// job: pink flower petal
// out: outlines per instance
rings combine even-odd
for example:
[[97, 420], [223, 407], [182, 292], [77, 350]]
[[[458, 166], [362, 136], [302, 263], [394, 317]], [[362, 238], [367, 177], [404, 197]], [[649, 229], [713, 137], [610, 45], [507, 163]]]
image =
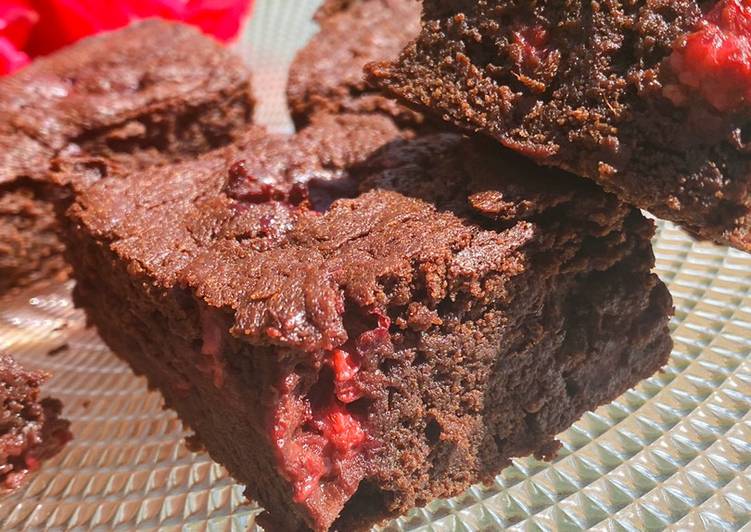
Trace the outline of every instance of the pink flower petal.
[[237, 36], [243, 21], [250, 10], [253, 0], [188, 0], [188, 14], [186, 21], [199, 27], [205, 32], [214, 36], [220, 40], [226, 42]]
[[0, 0], [0, 36], [12, 43], [16, 51], [23, 50], [31, 57], [47, 54], [87, 36], [124, 26], [135, 20], [151, 17], [159, 17], [172, 20], [180, 20], [196, 26], [226, 43], [237, 35], [245, 17], [253, 4], [252, 0], [11, 0]]
[[185, 4], [180, 0], [114, 0], [105, 2], [101, 0], [32, 0], [42, 16], [40, 22], [33, 31], [29, 49], [32, 55], [39, 55], [49, 53], [63, 46], [74, 42], [86, 36], [124, 26], [135, 20], [156, 16], [169, 19], [182, 19], [185, 15]]
[[0, 0], [0, 36], [6, 39], [12, 43], [18, 48], [25, 46], [32, 28], [38, 21], [38, 13], [33, 9], [28, 1], [24, 0]]
[[16, 48], [14, 44], [9, 40], [3, 37], [0, 37], [0, 76], [12, 73], [26, 65], [29, 61], [28, 55]]

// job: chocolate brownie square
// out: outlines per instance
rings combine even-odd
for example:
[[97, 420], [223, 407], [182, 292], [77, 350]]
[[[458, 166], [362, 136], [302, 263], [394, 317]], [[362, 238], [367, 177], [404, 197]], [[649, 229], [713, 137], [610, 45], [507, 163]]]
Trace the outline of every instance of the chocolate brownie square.
[[28, 473], [39, 468], [42, 461], [56, 455], [72, 437], [69, 430], [70, 423], [60, 417], [63, 405], [58, 400], [49, 398], [41, 399], [41, 386], [51, 377], [45, 372], [25, 370], [10, 355], [0, 354], [0, 492], [15, 489], [21, 484]]
[[122, 179], [102, 179], [80, 195], [69, 211], [77, 299], [108, 344], [159, 389], [208, 450], [267, 509], [266, 522], [274, 530], [355, 530], [436, 499], [455, 495], [473, 483], [490, 479], [519, 455], [553, 456], [558, 448], [555, 437], [587, 411], [609, 401], [664, 365], [671, 347], [667, 324], [673, 307], [666, 288], [651, 271], [653, 223], [592, 183], [533, 165], [488, 141], [440, 133], [409, 140], [388, 133], [387, 116], [321, 116], [295, 137], [280, 137], [253, 128], [240, 147]]
[[363, 70], [367, 63], [397, 58], [400, 51], [419, 33], [420, 3], [416, 0], [328, 0], [319, 8], [315, 18], [321, 29], [296, 56], [290, 68], [287, 98], [293, 121], [298, 128], [304, 127], [316, 113], [379, 113], [392, 117], [401, 127], [416, 128], [423, 126], [425, 117], [368, 87]]
[[746, 2], [736, 0], [618, 1], [607, 2], [569, 1], [489, 0], [485, 1], [425, 0], [421, 35], [393, 62], [370, 65], [369, 80], [419, 110], [433, 113], [468, 131], [480, 131], [541, 164], [559, 167], [592, 179], [627, 202], [679, 224], [698, 237], [751, 251], [751, 157], [749, 147], [751, 64], [748, 51], [751, 40], [751, 13]]
[[57, 157], [99, 156], [128, 171], [189, 158], [232, 142], [251, 119], [253, 104], [249, 74], [239, 59], [212, 39], [185, 25], [155, 20], [148, 20], [117, 31], [89, 38], [35, 62], [15, 75], [0, 79], [0, 207], [0, 293], [15, 287], [24, 287], [66, 271], [55, 216], [55, 203], [66, 197], [66, 193], [49, 180], [49, 173], [53, 162]]

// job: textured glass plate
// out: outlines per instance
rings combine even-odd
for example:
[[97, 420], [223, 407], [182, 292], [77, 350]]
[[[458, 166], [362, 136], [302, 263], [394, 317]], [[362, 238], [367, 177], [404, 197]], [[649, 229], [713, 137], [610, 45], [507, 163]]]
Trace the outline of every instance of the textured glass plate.
[[[645, 381], [613, 403], [588, 414], [561, 436], [563, 451], [552, 464], [520, 458], [490, 485], [474, 487], [455, 499], [435, 502], [388, 525], [385, 530], [577, 530], [591, 528], [610, 530], [738, 530], [751, 526], [751, 255], [693, 242], [673, 226], [663, 223], [656, 239], [657, 271], [671, 289], [677, 310], [671, 326], [676, 345], [666, 371]], [[186, 434], [172, 411], [162, 410], [162, 399], [105, 348], [71, 304], [68, 285], [0, 302], [0, 349], [14, 354], [23, 363], [55, 373], [46, 391], [63, 400], [76, 438], [18, 491], [0, 500], [0, 528], [226, 530], [252, 527], [259, 508], [243, 499], [242, 488], [204, 454], [190, 453], [182, 441]], [[256, 86], [262, 101], [258, 119], [281, 131], [290, 128], [283, 111], [286, 67], [298, 46], [316, 29], [310, 21], [317, 0], [261, 0], [247, 34], [238, 46], [256, 70]]]

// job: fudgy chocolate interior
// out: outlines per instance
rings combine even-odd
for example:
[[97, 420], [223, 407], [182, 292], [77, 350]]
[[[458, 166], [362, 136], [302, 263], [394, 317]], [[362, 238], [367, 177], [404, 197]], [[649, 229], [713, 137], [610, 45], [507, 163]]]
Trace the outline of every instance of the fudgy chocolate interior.
[[56, 275], [66, 272], [67, 268], [62, 256], [63, 246], [58, 234], [53, 200], [56, 196], [50, 186], [28, 179], [20, 179], [7, 183], [0, 183], [0, 295], [13, 289], [31, 286], [44, 280], [54, 279]]

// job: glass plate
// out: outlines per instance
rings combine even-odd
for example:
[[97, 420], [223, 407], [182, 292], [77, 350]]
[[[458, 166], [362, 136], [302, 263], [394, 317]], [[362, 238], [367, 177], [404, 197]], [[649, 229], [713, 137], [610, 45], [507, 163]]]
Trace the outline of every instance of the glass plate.
[[[455, 499], [434, 502], [384, 527], [387, 531], [576, 530], [592, 528], [607, 530], [738, 530], [751, 525], [751, 255], [695, 242], [670, 224], [661, 224], [655, 242], [658, 273], [671, 289], [677, 312], [671, 324], [675, 345], [668, 367], [610, 404], [588, 414], [562, 435], [563, 451], [553, 463], [519, 458], [489, 485], [475, 486]], [[19, 491], [0, 499], [0, 529], [87, 529], [252, 530], [259, 507], [244, 500], [241, 487], [205, 455], [189, 452], [182, 441], [186, 434], [173, 412], [162, 408], [162, 399], [105, 348], [69, 300], [70, 283], [32, 294], [24, 294], [0, 303], [0, 349], [14, 354], [23, 364], [55, 373], [45, 391], [63, 401], [75, 438], [64, 451], [31, 477]], [[285, 70], [295, 51], [316, 30], [311, 20], [318, 0], [267, 0], [258, 2], [255, 16], [238, 47], [254, 68], [256, 89], [262, 98], [258, 118], [275, 130], [288, 130], [290, 126], [284, 111]]]

